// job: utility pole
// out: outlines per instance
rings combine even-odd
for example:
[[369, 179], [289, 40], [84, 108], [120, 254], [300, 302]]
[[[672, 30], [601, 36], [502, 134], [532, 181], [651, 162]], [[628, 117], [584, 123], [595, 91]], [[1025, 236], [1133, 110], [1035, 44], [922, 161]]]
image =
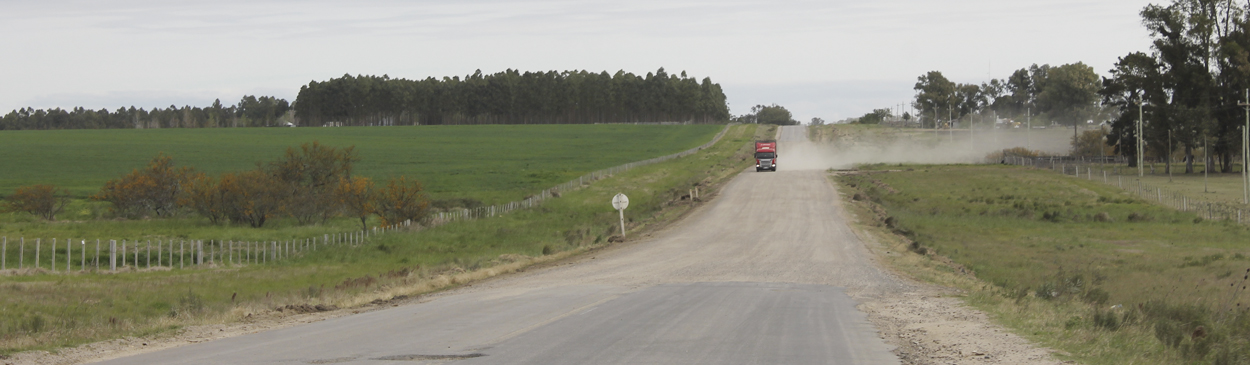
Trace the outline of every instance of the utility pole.
[[1142, 128], [1143, 120], [1143, 107], [1144, 101], [1139, 98], [1138, 104], [1139, 108], [1139, 117], [1136, 124], [1137, 148], [1137, 162], [1139, 173], [1139, 177], [1144, 177], [1143, 165], [1144, 161], [1143, 156], [1144, 151], [1142, 134], [1143, 126]]
[[935, 105], [934, 116], [934, 137], [936, 141], [938, 130], [938, 110]]
[[[972, 122], [972, 116], [970, 116], [969, 135], [969, 145], [971, 150], [975, 151], [975, 123]], [[980, 119], [978, 115], [978, 119]]]
[[1031, 107], [1026, 107], [1026, 149], [1031, 150]]
[[1247, 172], [1247, 167], [1250, 167], [1250, 87], [1246, 91], [1246, 101], [1238, 104], [1246, 110], [1246, 123], [1242, 131], [1243, 137], [1242, 150], [1243, 164], [1242, 168], [1243, 182], [1243, 204], [1250, 204], [1250, 173]]
[[954, 142], [953, 139], [953, 108], [948, 108], [948, 134], [952, 143]]

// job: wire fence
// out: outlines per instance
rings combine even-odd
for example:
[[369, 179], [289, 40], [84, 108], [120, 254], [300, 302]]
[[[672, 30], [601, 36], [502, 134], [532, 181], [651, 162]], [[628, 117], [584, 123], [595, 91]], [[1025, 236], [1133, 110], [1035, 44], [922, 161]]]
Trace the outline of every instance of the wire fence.
[[321, 237], [275, 241], [194, 240], [119, 240], [55, 238], [50, 239], [17, 237], [11, 240], [8, 236], [0, 237], [0, 270], [16, 269], [21, 270], [28, 268], [37, 272], [64, 273], [75, 272], [162, 269], [180, 269], [214, 267], [225, 265], [262, 264], [274, 262], [330, 246], [358, 245], [365, 242], [371, 237], [411, 225], [411, 221], [403, 224], [340, 234], [326, 234]]
[[268, 264], [325, 248], [343, 246], [354, 247], [369, 242], [376, 236], [403, 230], [434, 227], [454, 222], [499, 216], [521, 209], [532, 208], [547, 200], [586, 186], [594, 182], [629, 170], [694, 154], [715, 144], [722, 138], [732, 125], [726, 125], [711, 141], [685, 151], [641, 161], [632, 162], [592, 172], [540, 192], [522, 200], [471, 209], [463, 209], [435, 213], [420, 222], [405, 221], [400, 224], [376, 227], [366, 230], [343, 232], [299, 239], [255, 241], [215, 240], [138, 240], [54, 238], [50, 239], [17, 237], [11, 240], [6, 236], [0, 237], [0, 270], [14, 269], [53, 273], [184, 269], [253, 264]]
[[[1150, 201], [1182, 211], [1195, 213], [1205, 219], [1234, 221], [1240, 224], [1250, 223], [1250, 217], [1245, 217], [1245, 213], [1250, 213], [1250, 207], [1243, 205], [1214, 202], [1191, 198], [1179, 192], [1144, 182], [1132, 176], [1126, 176], [1121, 173], [1122, 169], [1129, 169], [1123, 166], [1109, 166], [1071, 157], [1044, 157], [1004, 156], [1003, 163], [1049, 170], [1068, 176], [1090, 180], [1100, 180], [1105, 184], [1117, 186], [1145, 200]], [[1127, 163], [1127, 158], [1117, 157], [1106, 162], [1109, 163]], [[1137, 168], [1131, 168], [1134, 172]]]

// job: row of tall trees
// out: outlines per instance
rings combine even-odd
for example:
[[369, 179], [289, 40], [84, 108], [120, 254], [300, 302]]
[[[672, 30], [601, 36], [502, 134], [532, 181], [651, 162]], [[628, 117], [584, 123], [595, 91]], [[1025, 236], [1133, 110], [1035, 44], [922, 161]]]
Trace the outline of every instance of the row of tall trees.
[[1082, 123], [1100, 114], [1102, 110], [1098, 103], [1101, 86], [1099, 77], [1090, 66], [1079, 62], [1055, 67], [1048, 65], [1034, 65], [1014, 71], [1006, 80], [993, 79], [979, 85], [958, 83], [949, 80], [938, 71], [931, 71], [919, 77], [914, 87], [916, 99], [912, 104], [917, 110], [922, 123], [935, 123], [939, 120], [957, 120], [964, 116], [978, 112], [991, 111], [1000, 116], [1011, 118], [1036, 117], [1069, 126]]
[[1250, 103], [1250, 4], [1215, 0], [1174, 0], [1168, 5], [1148, 5], [1139, 13], [1152, 40], [1151, 51], [1131, 53], [1119, 58], [1108, 77], [1100, 80], [1092, 68], [1079, 62], [1055, 67], [1044, 65], [1017, 70], [1006, 80], [995, 79], [980, 85], [954, 83], [936, 70], [917, 78], [915, 105], [925, 122], [949, 118], [956, 119], [968, 114], [988, 110], [1007, 117], [1036, 116], [1065, 125], [1076, 125], [1088, 119], [1112, 119], [1112, 128], [1105, 141], [1117, 154], [1133, 157], [1137, 154], [1137, 124], [1140, 119], [1145, 153], [1150, 156], [1171, 156], [1178, 151], [1184, 155], [1186, 173], [1194, 173], [1195, 151], [1201, 149], [1211, 153], [1211, 162], [1222, 172], [1232, 172], [1235, 155], [1243, 151], [1241, 143], [1246, 114], [1239, 102]]
[[1142, 137], [1147, 155], [1168, 156], [1174, 151], [1182, 151], [1186, 158], [1185, 172], [1193, 172], [1194, 150], [1208, 145], [1221, 171], [1231, 172], [1233, 156], [1241, 150], [1241, 129], [1245, 122], [1245, 112], [1237, 104], [1246, 99], [1250, 81], [1250, 7], [1246, 3], [1209, 0], [1176, 0], [1168, 5], [1149, 5], [1139, 13], [1152, 39], [1151, 52], [1134, 52], [1119, 58], [1100, 92], [1103, 102], [1121, 110], [1120, 116], [1114, 120], [1109, 140], [1119, 154], [1136, 157], [1137, 145], [1136, 125], [1140, 115], [1144, 116]]
[[302, 87], [294, 105], [300, 125], [354, 125], [549, 124], [647, 122], [680, 122], [713, 123], [726, 121], [729, 117], [725, 96], [720, 86], [707, 78], [699, 81], [685, 74], [671, 75], [661, 68], [644, 76], [619, 71], [612, 75], [606, 72], [571, 71], [523, 72], [512, 70], [486, 75], [479, 70], [465, 77], [428, 78], [421, 80], [393, 79], [388, 76], [346, 76], [322, 82], [313, 81]]
[[198, 128], [273, 126], [292, 109], [286, 100], [268, 96], [257, 97], [249, 95], [243, 97], [236, 105], [224, 106], [216, 99], [211, 106], [203, 108], [187, 106], [179, 107], [172, 105], [167, 108], [155, 108], [149, 111], [142, 108], [119, 108], [113, 112], [107, 109], [94, 110], [78, 107], [68, 110], [57, 108], [47, 109], [20, 108], [0, 117], [0, 130], [98, 129]]
[[[375, 187], [371, 179], [352, 175], [353, 165], [358, 160], [353, 147], [333, 148], [314, 142], [297, 148], [289, 148], [283, 158], [269, 163], [258, 163], [255, 169], [238, 172], [229, 172], [213, 177], [188, 167], [176, 167], [171, 156], [159, 155], [146, 166], [107, 183], [92, 199], [109, 202], [115, 215], [127, 217], [151, 216], [168, 217], [191, 211], [207, 218], [214, 223], [234, 223], [260, 227], [275, 217], [291, 217], [301, 224], [317, 224], [337, 216], [345, 216], [360, 219], [363, 230], [368, 217], [377, 214], [385, 224], [397, 224], [407, 220], [420, 221], [428, 212], [429, 202], [419, 181], [403, 177], [392, 179], [383, 187]], [[11, 202], [12, 209], [26, 211], [32, 210]]]

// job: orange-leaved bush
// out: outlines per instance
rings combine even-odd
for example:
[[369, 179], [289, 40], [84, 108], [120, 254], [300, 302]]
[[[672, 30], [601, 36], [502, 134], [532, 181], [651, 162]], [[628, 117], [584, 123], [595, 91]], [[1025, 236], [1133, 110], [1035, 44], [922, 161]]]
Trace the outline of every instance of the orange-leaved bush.
[[393, 225], [408, 221], [418, 222], [425, 217], [428, 211], [429, 202], [423, 191], [423, 186], [419, 181], [402, 176], [388, 181], [387, 186], [378, 192], [376, 203], [376, 213], [381, 217], [383, 225]]
[[190, 167], [174, 167], [173, 158], [162, 153], [155, 158], [142, 170], [137, 169], [118, 179], [108, 181], [99, 193], [90, 197], [95, 200], [111, 202], [113, 213], [124, 216], [138, 216], [152, 214], [159, 216], [173, 216], [177, 211], [180, 196], [196, 174]]
[[52, 185], [40, 184], [36, 185], [19, 187], [14, 193], [5, 199], [5, 210], [11, 212], [26, 212], [48, 220], [55, 220], [55, 215], [63, 210], [70, 200], [69, 190], [65, 189], [59, 189]]
[[360, 219], [362, 226], [362, 230], [368, 228], [366, 221], [368, 217], [377, 211], [376, 197], [377, 192], [373, 183], [370, 179], [363, 177], [352, 177], [350, 178], [344, 178], [338, 185], [335, 194], [338, 202], [346, 214], [351, 217]]

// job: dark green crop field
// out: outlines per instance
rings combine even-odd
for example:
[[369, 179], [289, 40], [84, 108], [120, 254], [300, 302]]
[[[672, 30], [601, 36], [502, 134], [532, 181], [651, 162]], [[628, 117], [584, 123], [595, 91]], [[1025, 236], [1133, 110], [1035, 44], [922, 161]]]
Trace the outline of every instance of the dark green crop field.
[[259, 162], [279, 159], [287, 148], [314, 141], [334, 147], [355, 146], [360, 159], [355, 174], [379, 179], [401, 175], [418, 178], [433, 198], [469, 197], [488, 204], [515, 200], [594, 170], [682, 151], [709, 141], [723, 125], [490, 125], [482, 126], [410, 126], [388, 127], [100, 130], [26, 131], [0, 131], [0, 195], [7, 195], [20, 185], [51, 184], [67, 188], [79, 198], [94, 194], [107, 181], [143, 166], [161, 151], [173, 157], [177, 165], [190, 166], [209, 174], [249, 169]]

